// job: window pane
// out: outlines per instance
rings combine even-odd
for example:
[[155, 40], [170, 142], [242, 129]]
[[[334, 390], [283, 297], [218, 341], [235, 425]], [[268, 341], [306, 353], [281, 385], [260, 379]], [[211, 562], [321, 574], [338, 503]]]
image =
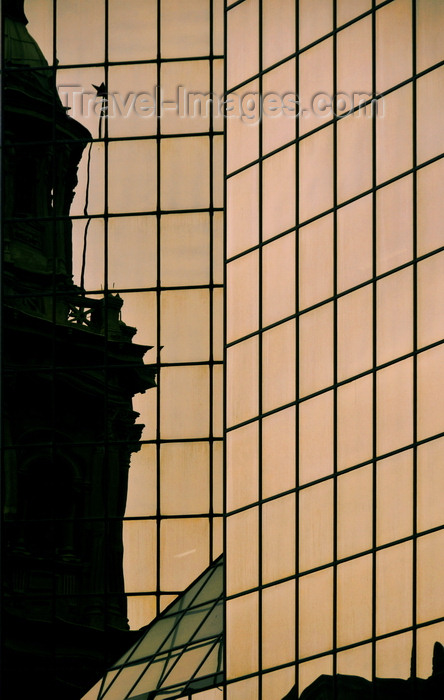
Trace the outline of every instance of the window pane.
[[[233, 87], [258, 72], [259, 45], [258, 28], [258, 0], [245, 0], [230, 11], [227, 16], [228, 27], [227, 32], [228, 41], [227, 54], [227, 79], [228, 87]], [[247, 26], [249, 31], [244, 31]]]
[[[343, 118], [338, 123], [338, 202], [345, 201], [371, 188], [372, 184], [372, 120], [362, 112], [355, 112]], [[359, 159], [355, 156], [359, 152]]]
[[165, 591], [172, 590], [182, 590], [198, 577], [209, 564], [208, 557], [208, 536], [209, 532], [208, 519], [204, 518], [179, 519], [163, 520], [160, 525], [160, 555], [161, 589]]
[[163, 209], [196, 209], [209, 207], [209, 139], [202, 137], [193, 137], [189, 138], [177, 138], [163, 139], [161, 143], [161, 200]]
[[258, 532], [258, 508], [255, 507], [230, 516], [227, 520], [227, 594], [231, 595], [258, 586], [258, 551], [259, 547]]
[[331, 385], [333, 380], [333, 304], [327, 304], [299, 317], [299, 360], [300, 364], [299, 373], [299, 392], [301, 397]]
[[156, 219], [152, 217], [133, 216], [131, 217], [114, 217], [109, 220], [108, 227], [108, 284], [110, 288], [123, 289], [151, 287], [156, 286], [157, 270], [156, 249], [157, 245], [156, 236]]
[[190, 366], [188, 367], [166, 367], [162, 369], [162, 388], [160, 396], [160, 408], [161, 434], [163, 438], [172, 438], [176, 439], [185, 438], [207, 437], [209, 433], [209, 374], [207, 366]]
[[[307, 133], [313, 129], [319, 127], [323, 123], [332, 119], [333, 115], [331, 106], [326, 106], [331, 102], [333, 91], [333, 45], [331, 37], [299, 55], [299, 89], [300, 107], [306, 112], [301, 112], [299, 131], [300, 135]], [[323, 100], [326, 100], [325, 110]]]
[[238, 92], [229, 94], [227, 98], [226, 114], [227, 140], [230, 146], [227, 152], [227, 172], [232, 172], [258, 158], [259, 152], [259, 125], [261, 117], [261, 103], [259, 95], [259, 81], [254, 81], [241, 88]]
[[437, 495], [442, 493], [444, 478], [444, 471], [442, 467], [444, 451], [444, 440], [443, 438], [423, 444], [418, 447], [418, 500], [417, 504], [418, 528], [420, 531], [439, 526], [443, 524], [443, 512], [441, 498]]
[[299, 0], [299, 30], [300, 46], [302, 47], [312, 42], [332, 30], [332, 0]]
[[227, 180], [227, 256], [232, 256], [258, 244], [258, 228], [259, 206], [258, 194], [259, 182], [259, 166], [254, 166]]
[[376, 634], [382, 634], [407, 627], [412, 624], [412, 545], [410, 541], [396, 546], [381, 550], [377, 553], [376, 560]]
[[412, 502], [413, 490], [412, 451], [408, 450], [377, 462], [377, 477], [376, 481], [377, 491], [377, 505], [376, 509], [377, 525], [377, 544], [384, 544], [410, 535], [412, 531], [413, 506]]
[[190, 443], [167, 443], [161, 445], [160, 458], [161, 480], [160, 484], [161, 512], [165, 515], [200, 514], [208, 512], [210, 492], [209, 479], [209, 447], [207, 443]]
[[162, 354], [162, 361], [167, 362], [205, 361], [209, 359], [209, 343], [210, 339], [209, 318], [209, 292], [205, 289], [188, 289], [177, 291], [164, 291], [161, 295], [161, 311], [162, 317], [160, 342], [163, 347]]
[[364, 556], [338, 565], [338, 595], [337, 606], [338, 623], [337, 637], [339, 645], [351, 644], [371, 637], [372, 605], [372, 576], [371, 572], [372, 562], [371, 556]]
[[295, 321], [290, 321], [273, 328], [263, 334], [262, 396], [263, 400], [263, 410], [267, 411], [294, 401], [295, 397]]
[[378, 365], [410, 352], [412, 348], [413, 338], [413, 277], [411, 267], [386, 277], [378, 281], [377, 286], [377, 357]]
[[332, 568], [301, 577], [299, 584], [299, 650], [301, 658], [322, 652], [331, 649], [332, 643], [333, 586]]
[[288, 490], [295, 487], [295, 411], [294, 406], [264, 417], [262, 423], [262, 491], [263, 497], [271, 496]]
[[[258, 593], [254, 593], [227, 601], [227, 667], [226, 671], [228, 679], [256, 671], [258, 662]], [[246, 698], [253, 700], [258, 695], [247, 695], [243, 693], [230, 696], [230, 700], [240, 700]]]
[[263, 161], [263, 235], [265, 240], [295, 226], [295, 183], [296, 171], [295, 156], [296, 152], [294, 147], [290, 147]]
[[258, 407], [258, 343], [257, 338], [251, 338], [228, 349], [227, 356], [227, 418], [228, 426], [234, 425], [257, 415]]
[[371, 466], [366, 466], [340, 476], [338, 480], [337, 506], [338, 512], [337, 536], [338, 557], [342, 558], [371, 548], [372, 542], [372, 470]]
[[161, 0], [162, 31], [161, 40], [161, 53], [164, 58], [209, 55], [209, 0], [190, 0], [185, 3], [178, 3], [174, 0]]
[[332, 296], [333, 292], [333, 217], [329, 215], [299, 229], [299, 305], [302, 310]]
[[373, 290], [370, 284], [340, 298], [337, 305], [338, 341], [338, 377], [340, 381], [369, 369], [372, 363], [373, 315]]
[[[376, 89], [379, 94], [390, 87], [403, 81], [411, 75], [412, 62], [411, 55], [412, 47], [411, 12], [411, 0], [396, 0], [378, 9], [376, 13], [376, 74], [377, 78]], [[396, 26], [396, 33], [392, 30]]]
[[[115, 213], [137, 211], [153, 211], [156, 207], [156, 169], [154, 165], [156, 161], [156, 141], [138, 140], [137, 141], [113, 142], [109, 143], [109, 203], [110, 211]], [[126, 174], [122, 179], [122, 172]]]
[[226, 441], [227, 457], [227, 507], [229, 511], [257, 501], [258, 497], [258, 424], [254, 422], [243, 427], [227, 433]]
[[295, 552], [296, 548], [295, 535], [295, 495], [291, 494], [282, 498], [276, 499], [264, 504], [262, 508], [262, 569], [263, 583], [267, 583], [293, 575], [295, 570]]
[[372, 379], [369, 375], [358, 380], [339, 387], [338, 392], [338, 468], [343, 468], [355, 465], [371, 458], [372, 452]]
[[421, 255], [444, 245], [444, 217], [442, 217], [441, 205], [444, 198], [444, 158], [424, 168], [420, 169], [417, 174], [418, 228], [418, 255]]
[[109, 14], [109, 57], [111, 61], [119, 61], [149, 59], [157, 58], [157, 24], [156, 20], [157, 10], [157, 0], [148, 0], [142, 3], [138, 0], [129, 0], [124, 4], [117, 0], [108, 0]]
[[413, 185], [411, 175], [378, 190], [376, 194], [377, 200], [376, 204], [377, 212], [377, 273], [380, 274], [403, 264], [412, 259], [413, 252], [412, 229], [412, 189]]
[[209, 61], [181, 61], [179, 62], [169, 62], [161, 64], [161, 79], [162, 99], [163, 103], [171, 103], [171, 107], [165, 107], [162, 112], [162, 117], [160, 121], [161, 130], [163, 134], [170, 134], [200, 132], [208, 131], [210, 115], [213, 110], [212, 105], [208, 98], [209, 92]]
[[173, 286], [208, 284], [209, 280], [210, 256], [209, 214], [201, 213], [167, 215], [161, 218], [161, 275], [162, 285], [175, 285]]
[[156, 567], [154, 563], [156, 562], [156, 522], [148, 520], [128, 520], [123, 522], [124, 565], [125, 579], [125, 588], [126, 592], [139, 592], [155, 590], [156, 584]]
[[373, 252], [372, 229], [372, 197], [370, 195], [359, 199], [338, 210], [337, 215], [337, 239], [338, 291], [340, 292], [366, 281], [372, 277], [372, 256]]
[[262, 4], [263, 22], [263, 64], [264, 68], [275, 63], [289, 55], [295, 51], [295, 3], [291, 0], [263, 0]]
[[227, 266], [227, 338], [228, 342], [247, 335], [258, 328], [258, 251], [253, 252], [234, 260]]
[[331, 480], [309, 487], [300, 491], [298, 508], [299, 518], [299, 569], [303, 571], [325, 564], [333, 560], [333, 484]]
[[302, 402], [299, 407], [299, 476], [301, 484], [326, 476], [333, 472], [333, 392], [327, 392], [307, 401]]
[[377, 138], [377, 182], [381, 183], [407, 170], [412, 167], [412, 90], [411, 85], [407, 85], [384, 97], [384, 116], [376, 120]]
[[262, 315], [263, 325], [267, 325], [291, 315], [295, 313], [295, 239], [294, 234], [289, 234], [264, 246], [262, 252], [262, 270], [263, 278]]
[[293, 661], [295, 653], [295, 581], [289, 581], [279, 585], [264, 589], [262, 593], [262, 655], [264, 668], [268, 668]]
[[330, 126], [300, 141], [299, 184], [300, 210], [299, 215], [300, 223], [332, 207], [333, 189], [333, 179], [332, 157], [333, 153], [332, 140], [333, 131]]

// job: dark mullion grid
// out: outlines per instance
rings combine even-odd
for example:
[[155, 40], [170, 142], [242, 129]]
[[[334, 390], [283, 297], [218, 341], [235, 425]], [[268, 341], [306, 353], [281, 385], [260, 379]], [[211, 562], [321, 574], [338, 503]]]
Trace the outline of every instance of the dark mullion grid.
[[[258, 131], [259, 180], [258, 185], [258, 240], [259, 244], [258, 273], [258, 321], [259, 325], [258, 344], [258, 458], [258, 492], [259, 500], [257, 525], [258, 529], [258, 626], [259, 633], [258, 638], [258, 675], [257, 680], [258, 700], [262, 700], [262, 681], [263, 665], [262, 640], [264, 632], [263, 625], [263, 585], [262, 572], [263, 568], [262, 545], [263, 511], [263, 476], [262, 472], [263, 464], [262, 454], [263, 436], [263, 327], [263, 203], [263, 119], [259, 119]], [[257, 0], [258, 24], [258, 57], [259, 79], [259, 97], [262, 101], [263, 89], [263, 5], [262, 0]]]
[[[227, 431], [227, 381], [228, 377], [227, 368], [227, 293], [226, 289], [227, 277], [227, 218], [224, 214], [223, 221], [223, 345], [223, 395], [222, 399], [223, 411], [223, 466], [222, 470], [223, 476], [223, 550], [225, 554], [228, 550], [227, 545], [227, 475], [226, 442], [225, 438]], [[223, 589], [223, 667], [226, 681], [227, 677], [227, 557], [224, 564]], [[224, 94], [228, 94], [227, 63], [227, 0], [224, 0], [223, 34], [224, 48], [223, 79]], [[223, 208], [225, 213], [227, 209], [227, 138], [225, 135], [223, 146], [223, 168], [224, 172], [223, 183]], [[223, 700], [227, 700], [227, 682], [223, 686]], [[226, 122], [226, 114], [224, 109], [224, 122]], [[223, 127], [226, 131], [226, 123]]]
[[[371, 585], [372, 594], [371, 607], [371, 665], [372, 695], [374, 699], [376, 692], [375, 680], [377, 675], [377, 647], [376, 643], [377, 627], [377, 511], [378, 504], [377, 500], [378, 456], [377, 441], [377, 368], [378, 364], [377, 347], [377, 298], [378, 292], [377, 269], [377, 133], [377, 126], [375, 110], [372, 110], [372, 246], [372, 359], [373, 366], [372, 377], [372, 514], [372, 562]], [[372, 0], [372, 96], [376, 95], [377, 78], [376, 67], [376, 0]]]
[[[294, 684], [298, 694], [303, 690], [299, 687], [300, 679], [300, 657], [299, 630], [300, 602], [299, 598], [300, 590], [300, 577], [299, 544], [300, 534], [299, 521], [300, 485], [299, 462], [299, 436], [300, 398], [299, 391], [300, 369], [299, 338], [300, 309], [299, 290], [299, 207], [300, 203], [299, 190], [299, 148], [300, 126], [299, 119], [295, 119], [295, 126], [295, 242], [295, 312], [296, 316], [295, 331], [295, 456], [295, 498], [294, 502], [295, 514], [295, 612], [294, 620], [295, 644]], [[294, 27], [295, 49], [295, 94], [299, 95], [300, 88], [299, 29], [299, 3], [295, 3], [295, 20]]]
[[[333, 521], [333, 529], [332, 600], [332, 650], [333, 696], [334, 700], [338, 697], [337, 684], [338, 612], [338, 276], [338, 224], [337, 219], [338, 207], [338, 136], [337, 131], [338, 119], [333, 119], [333, 292], [334, 296], [333, 307], [333, 380], [335, 387], [333, 393]], [[337, 111], [337, 77], [338, 64], [337, 55], [338, 51], [337, 42], [337, 15], [336, 0], [333, 0], [333, 95], [334, 112]]]
[[[156, 319], [157, 335], [156, 364], [160, 369], [161, 361], [161, 347], [160, 343], [161, 335], [161, 236], [161, 118], [158, 101], [156, 101], [156, 154], [157, 176], [156, 229], [157, 251], [157, 278], [156, 301]], [[161, 535], [160, 531], [161, 525], [161, 445], [160, 440], [161, 436], [160, 415], [161, 371], [157, 372], [156, 421], [156, 520], [157, 524], [156, 533], [156, 617], [161, 613], [161, 578], [160, 574], [161, 560]], [[157, 0], [157, 58], [156, 62], [157, 76], [157, 85], [161, 86], [161, 34], [162, 30], [161, 19], [162, 0]]]
[[[299, 55], [308, 51], [340, 31], [356, 23], [366, 17], [372, 14], [372, 9], [358, 15], [347, 22], [339, 26], [335, 26], [333, 30], [323, 35], [317, 39], [299, 49], [298, 52], [294, 52], [277, 62], [264, 69], [263, 74], [267, 73], [287, 62], [295, 58]], [[259, 78], [259, 73], [258, 73], [251, 76], [247, 79], [230, 88], [230, 92], [235, 92], [241, 88], [245, 87], [249, 83]], [[377, 9], [379, 9], [395, 1], [396, 0], [386, 0], [378, 4]], [[229, 10], [241, 3], [245, 0], [240, 0], [228, 8]]]
[[[418, 484], [418, 409], [417, 405], [418, 389], [418, 253], [417, 237], [418, 229], [417, 194], [417, 106], [416, 49], [416, 0], [412, 0], [412, 73], [413, 77], [412, 86], [412, 189], [413, 209], [412, 213], [413, 235], [413, 340], [413, 417], [413, 462], [412, 521], [412, 638], [411, 677], [417, 677], [417, 630], [418, 626], [417, 611], [417, 575], [418, 531], [417, 508], [418, 498], [417, 494]], [[416, 696], [416, 687], [413, 692]]]

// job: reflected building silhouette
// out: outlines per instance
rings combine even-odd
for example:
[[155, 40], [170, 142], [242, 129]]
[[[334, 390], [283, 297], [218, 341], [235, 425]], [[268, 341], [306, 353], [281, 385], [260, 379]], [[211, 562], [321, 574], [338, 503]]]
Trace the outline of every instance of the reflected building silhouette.
[[57, 96], [53, 71], [27, 30], [22, 2], [4, 2], [5, 27], [4, 58], [4, 166], [3, 307], [4, 337], [3, 347], [4, 531], [3, 621], [4, 655], [3, 697], [25, 697], [39, 691], [47, 698], [79, 698], [112, 661], [138, 638], [138, 633], [128, 631], [122, 564], [122, 520], [125, 508], [130, 454], [138, 449], [142, 425], [135, 423], [138, 415], [132, 408], [132, 396], [155, 386], [155, 368], [142, 362], [148, 347], [131, 343], [136, 330], [120, 320], [121, 297], [110, 294], [87, 298], [82, 289], [73, 285], [70, 207], [77, 180], [77, 167], [91, 134], [69, 116]]

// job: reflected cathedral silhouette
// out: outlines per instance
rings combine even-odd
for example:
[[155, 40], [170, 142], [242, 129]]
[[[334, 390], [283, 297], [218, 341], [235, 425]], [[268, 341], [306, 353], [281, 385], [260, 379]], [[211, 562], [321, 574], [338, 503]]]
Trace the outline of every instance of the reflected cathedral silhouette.
[[130, 454], [138, 449], [142, 425], [136, 423], [138, 414], [132, 410], [132, 396], [155, 386], [155, 368], [142, 362], [148, 347], [131, 342], [136, 329], [119, 320], [122, 301], [118, 295], [107, 294], [89, 298], [72, 281], [72, 227], [69, 212], [77, 177], [77, 166], [92, 135], [80, 124], [68, 116], [58, 97], [53, 72], [28, 30], [22, 2], [4, 2], [5, 39], [4, 46], [4, 161], [3, 308], [4, 336], [3, 351], [4, 521], [3, 632], [4, 644], [2, 697], [26, 697], [41, 688], [46, 698], [79, 698], [112, 662], [141, 635], [128, 629], [122, 565], [122, 520], [125, 508]]

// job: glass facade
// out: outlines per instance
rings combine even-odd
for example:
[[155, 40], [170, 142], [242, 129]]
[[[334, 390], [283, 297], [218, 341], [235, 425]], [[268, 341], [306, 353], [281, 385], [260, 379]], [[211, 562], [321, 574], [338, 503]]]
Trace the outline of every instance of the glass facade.
[[[144, 361], [157, 370], [156, 387], [135, 396], [132, 403], [144, 426], [138, 451], [132, 455], [123, 525], [123, 566], [127, 614], [131, 631], [147, 627], [84, 699], [178, 697], [200, 700], [281, 700], [294, 686], [298, 695], [322, 674], [405, 678], [430, 676], [433, 642], [444, 641], [443, 571], [444, 343], [443, 134], [442, 129], [444, 4], [439, 0], [223, 0], [25, 0], [28, 28], [47, 60], [67, 114], [88, 130], [70, 214], [72, 225], [72, 276], [90, 300], [122, 298], [121, 320], [138, 331], [133, 342], [149, 348]], [[105, 438], [87, 437], [110, 466], [115, 439], [105, 428]], [[112, 546], [112, 509], [104, 518], [104, 550]], [[57, 525], [63, 504], [47, 516]], [[64, 369], [52, 354], [52, 372]], [[112, 357], [104, 351], [101, 361], [107, 368]]]
[[443, 321], [439, 291], [443, 276], [440, 270], [444, 233], [438, 211], [443, 144], [438, 108], [443, 77], [442, 56], [437, 27], [443, 27], [444, 5], [430, 0], [381, 2], [244, 0], [226, 7], [226, 90], [229, 95], [226, 143], [226, 518], [225, 541], [227, 587], [226, 648], [227, 698], [280, 700], [295, 684], [299, 693], [321, 674], [408, 678], [412, 653], [412, 675], [430, 676], [433, 641], [442, 640], [444, 610], [438, 580], [442, 577], [443, 509], [436, 504], [444, 483], [440, 460], [444, 416], [441, 407]]
[[[124, 528], [124, 566], [130, 625], [134, 630], [149, 622], [220, 554], [222, 547], [222, 383], [223, 123], [199, 96], [223, 90], [223, 3], [197, 0], [183, 4], [170, 0], [124, 3], [114, 0], [75, 3], [27, 0], [25, 7], [30, 31], [50, 62], [58, 61], [56, 77], [59, 94], [70, 115], [89, 129], [95, 139], [79, 165], [79, 180], [71, 210], [73, 225], [73, 271], [75, 283], [84, 287], [89, 297], [117, 294], [123, 299], [122, 320], [137, 328], [136, 342], [154, 347], [145, 359], [158, 367], [156, 388], [134, 398], [133, 405], [144, 427], [140, 452], [132, 456]], [[103, 82], [106, 86], [107, 118], [101, 117], [101, 101], [94, 88]]]

